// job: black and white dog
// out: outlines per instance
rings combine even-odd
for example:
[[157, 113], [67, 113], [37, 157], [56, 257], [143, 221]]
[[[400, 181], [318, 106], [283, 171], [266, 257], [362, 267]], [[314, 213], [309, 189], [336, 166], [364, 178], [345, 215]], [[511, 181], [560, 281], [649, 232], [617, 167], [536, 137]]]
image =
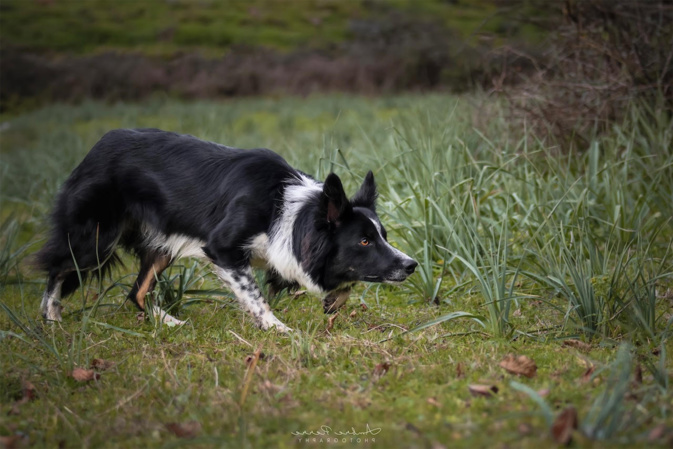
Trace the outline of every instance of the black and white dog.
[[326, 294], [323, 301], [325, 312], [333, 312], [344, 304], [355, 281], [399, 283], [414, 272], [417, 262], [390, 245], [375, 209], [377, 193], [372, 172], [368, 173], [361, 187], [352, 199], [348, 200], [339, 177], [332, 172], [322, 184], [290, 166], [282, 157], [267, 149], [242, 150], [200, 140], [194, 137], [152, 129], [121, 129], [106, 133], [65, 182], [59, 195], [52, 215], [53, 225], [48, 242], [37, 255], [37, 264], [48, 273], [48, 283], [42, 302], [42, 312], [47, 320], [61, 320], [61, 298], [71, 294], [88, 274], [98, 275], [107, 271], [118, 260], [114, 250], [119, 246], [134, 252], [140, 258], [140, 271], [128, 297], [143, 311], [157, 315], [166, 322], [183, 323], [155, 306], [146, 311], [146, 295], [152, 291], [159, 274], [179, 257], [198, 257], [212, 262], [216, 274], [231, 289], [241, 306], [250, 313], [262, 329], [291, 330], [274, 316], [253, 278], [252, 265], [265, 267], [273, 291], [302, 284], [311, 292]]

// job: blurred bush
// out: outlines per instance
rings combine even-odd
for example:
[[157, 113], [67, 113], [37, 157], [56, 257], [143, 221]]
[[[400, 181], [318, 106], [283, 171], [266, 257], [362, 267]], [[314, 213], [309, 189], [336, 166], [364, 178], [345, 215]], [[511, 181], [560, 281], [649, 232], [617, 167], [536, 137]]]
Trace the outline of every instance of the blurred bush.
[[537, 17], [544, 18], [551, 30], [545, 52], [540, 55], [526, 55], [536, 69], [532, 72], [518, 73], [504, 70], [501, 79], [505, 79], [516, 88], [505, 88], [506, 82], [496, 87], [511, 99], [515, 115], [540, 132], [551, 134], [565, 142], [585, 147], [594, 133], [606, 131], [616, 122], [622, 121], [631, 102], [645, 102], [654, 115], [663, 112], [670, 120], [673, 107], [673, 2], [666, 0], [635, 1], [631, 0], [567, 0], [562, 3], [539, 0], [517, 0], [505, 2], [512, 6], [508, 13], [523, 20], [530, 17], [530, 10], [537, 11]]

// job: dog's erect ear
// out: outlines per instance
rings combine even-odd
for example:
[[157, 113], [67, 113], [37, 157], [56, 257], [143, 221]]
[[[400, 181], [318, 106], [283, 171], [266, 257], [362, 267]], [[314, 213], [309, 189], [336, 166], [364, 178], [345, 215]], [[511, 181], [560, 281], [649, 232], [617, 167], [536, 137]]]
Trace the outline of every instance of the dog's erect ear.
[[330, 173], [325, 180], [321, 196], [320, 211], [320, 221], [335, 225], [339, 223], [345, 214], [350, 210], [351, 206], [347, 198], [340, 179], [336, 174]]
[[375, 203], [378, 195], [372, 171], [369, 171], [365, 177], [362, 185], [359, 190], [354, 196], [351, 201], [352, 207], [361, 207], [368, 208], [374, 211], [375, 209]]

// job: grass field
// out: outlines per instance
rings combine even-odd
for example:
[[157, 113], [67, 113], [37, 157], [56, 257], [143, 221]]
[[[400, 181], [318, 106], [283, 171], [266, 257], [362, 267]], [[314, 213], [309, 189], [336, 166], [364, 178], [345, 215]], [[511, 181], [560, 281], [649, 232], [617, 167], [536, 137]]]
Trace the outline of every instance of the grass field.
[[453, 30], [463, 38], [472, 38], [475, 33], [486, 32], [501, 36], [512, 36], [533, 40], [539, 37], [539, 30], [529, 24], [511, 21], [496, 16], [497, 6], [493, 0], [476, 0], [462, 5], [436, 0], [397, 0], [373, 2], [356, 0], [346, 2], [303, 0], [299, 2], [268, 0], [192, 1], [188, 0], [162, 1], [145, 0], [140, 2], [103, 0], [75, 1], [37, 1], [3, 0], [0, 6], [0, 30], [4, 43], [39, 52], [86, 54], [113, 50], [141, 52], [147, 54], [168, 56], [177, 52], [197, 51], [210, 56], [220, 56], [234, 46], [263, 47], [286, 51], [302, 48], [321, 48], [342, 43], [352, 37], [351, 23], [355, 20], [386, 20], [389, 14], [437, 22]]
[[[560, 437], [558, 416], [572, 405], [577, 411], [579, 428], [571, 434], [578, 447], [668, 445], [672, 440], [671, 332], [673, 209], [673, 125], [667, 120], [645, 120], [643, 110], [634, 108], [626, 122], [581, 152], [568, 152], [525, 131], [510, 128], [505, 106], [478, 96], [431, 95], [370, 99], [335, 96], [231, 101], [226, 103], [182, 103], [159, 99], [140, 105], [87, 103], [77, 106], [52, 106], [10, 119], [0, 126], [0, 437], [7, 446], [24, 444], [39, 447], [554, 447]], [[203, 266], [185, 259], [164, 275], [154, 300], [171, 304], [186, 325], [178, 328], [143, 320], [124, 298], [138, 268], [132, 258], [101, 285], [93, 281], [66, 301], [62, 324], [43, 324], [38, 309], [44, 280], [30, 269], [26, 258], [43, 244], [50, 204], [60, 184], [102, 134], [116, 127], [159, 127], [245, 148], [265, 146], [276, 150], [300, 169], [320, 178], [335, 170], [352, 193], [368, 169], [373, 169], [380, 188], [379, 210], [392, 242], [421, 262], [417, 273], [401, 287], [362, 285], [332, 323], [323, 313], [319, 299], [306, 294], [274, 299], [275, 315], [296, 331], [289, 335], [259, 331]], [[510, 354], [531, 358], [538, 369], [533, 377], [512, 375], [499, 365]]]

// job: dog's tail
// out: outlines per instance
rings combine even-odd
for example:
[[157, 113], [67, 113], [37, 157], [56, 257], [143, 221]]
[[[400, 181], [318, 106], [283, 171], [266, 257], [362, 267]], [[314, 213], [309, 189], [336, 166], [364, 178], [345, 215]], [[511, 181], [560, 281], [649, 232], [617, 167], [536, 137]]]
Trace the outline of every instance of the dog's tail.
[[121, 235], [121, 230], [115, 229], [109, 229], [102, 231], [98, 225], [95, 230], [85, 226], [76, 227], [69, 232], [62, 230], [58, 226], [53, 229], [47, 242], [41, 249], [30, 258], [29, 263], [37, 270], [46, 272], [50, 279], [59, 279], [63, 281], [62, 293], [64, 297], [71, 293], [91, 276], [99, 278], [108, 277], [115, 266], [122, 262], [115, 251]]

